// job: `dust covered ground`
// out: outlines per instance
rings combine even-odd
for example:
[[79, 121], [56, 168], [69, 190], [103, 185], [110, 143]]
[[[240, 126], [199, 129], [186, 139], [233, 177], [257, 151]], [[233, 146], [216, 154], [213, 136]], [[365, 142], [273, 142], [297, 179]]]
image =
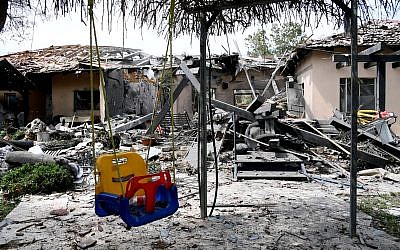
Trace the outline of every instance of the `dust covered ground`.
[[[167, 218], [136, 228], [127, 229], [122, 220], [115, 216], [100, 218], [94, 214], [94, 185], [88, 185], [76, 191], [63, 194], [54, 194], [46, 196], [27, 196], [6, 218], [0, 225], [0, 249], [126, 249], [187, 249], [191, 248], [200, 249], [400, 249], [400, 240], [372, 227], [371, 217], [361, 212], [358, 213], [358, 237], [353, 239], [349, 238], [349, 218], [348, 187], [335, 184], [324, 184], [312, 182], [301, 182], [270, 180], [245, 180], [236, 182], [232, 181], [230, 172], [223, 171], [220, 176], [217, 204], [212, 216], [205, 219], [200, 219], [197, 176], [177, 173], [177, 181], [180, 201], [180, 207], [177, 213]], [[369, 190], [359, 190], [359, 195], [366, 195], [389, 192], [400, 192], [400, 184], [381, 181], [373, 181], [368, 185]], [[214, 193], [214, 173], [209, 171], [209, 184], [208, 203], [211, 204]]]

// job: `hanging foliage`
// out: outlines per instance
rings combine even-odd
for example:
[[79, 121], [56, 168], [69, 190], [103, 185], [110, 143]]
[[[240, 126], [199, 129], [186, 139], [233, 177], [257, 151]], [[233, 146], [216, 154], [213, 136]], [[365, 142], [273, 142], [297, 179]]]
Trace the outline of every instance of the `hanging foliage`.
[[[231, 33], [239, 29], [244, 29], [254, 23], [266, 23], [301, 20], [303, 26], [316, 25], [323, 19], [333, 22], [337, 25], [345, 24], [351, 14], [350, 7], [350, 0], [249, 0], [245, 1], [239, 0], [227, 0], [223, 1], [211, 0], [194, 1], [190, 0], [175, 0], [174, 34], [199, 34], [200, 29], [199, 22], [202, 12], [211, 15], [217, 13], [217, 18], [209, 30], [211, 34], [218, 34]], [[114, 17], [123, 17], [124, 22], [131, 23], [137, 28], [148, 27], [158, 30], [161, 34], [168, 31], [168, 18], [171, 0], [94, 0], [96, 6], [102, 9], [102, 22], [106, 24], [111, 28]], [[87, 0], [1, 0], [5, 7], [7, 1], [9, 6], [5, 8], [9, 12], [16, 8], [31, 8], [32, 3], [36, 3], [42, 14], [64, 15], [71, 12], [80, 12], [83, 20], [87, 13]], [[399, 0], [358, 0], [361, 20], [370, 19], [374, 16], [391, 18], [399, 11], [400, 5]], [[0, 30], [1, 32], [1, 18], [4, 13], [4, 8], [0, 8]]]

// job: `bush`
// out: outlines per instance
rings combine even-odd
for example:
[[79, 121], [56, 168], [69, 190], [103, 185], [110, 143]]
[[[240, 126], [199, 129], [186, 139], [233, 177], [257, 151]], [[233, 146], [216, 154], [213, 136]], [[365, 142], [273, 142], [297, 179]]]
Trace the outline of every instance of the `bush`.
[[5, 198], [12, 199], [27, 194], [35, 194], [42, 193], [49, 194], [53, 192], [63, 192], [73, 188], [73, 177], [69, 171], [65, 168], [56, 164], [50, 164], [38, 163], [36, 164], [25, 164], [18, 168], [10, 170], [3, 176], [0, 182], [0, 187], [5, 193]]
[[13, 201], [9, 201], [1, 200], [0, 198], [0, 221], [2, 221], [8, 214], [9, 213], [15, 208], [18, 203], [18, 200], [17, 202]]

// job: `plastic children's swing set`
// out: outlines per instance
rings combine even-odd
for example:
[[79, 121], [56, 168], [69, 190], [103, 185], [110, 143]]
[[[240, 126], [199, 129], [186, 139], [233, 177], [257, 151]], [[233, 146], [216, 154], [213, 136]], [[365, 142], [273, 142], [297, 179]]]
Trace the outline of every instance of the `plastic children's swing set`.
[[[95, 48], [97, 56], [97, 60], [100, 78], [100, 84], [105, 102], [106, 117], [108, 124], [109, 134], [112, 144], [113, 150], [113, 154], [103, 154], [96, 159], [95, 176], [95, 213], [101, 217], [112, 215], [118, 215], [130, 227], [137, 227], [171, 215], [176, 212], [179, 206], [178, 201], [178, 194], [176, 185], [171, 179], [170, 171], [164, 171], [154, 174], [148, 174], [146, 163], [140, 155], [134, 152], [116, 153], [115, 148], [110, 121], [108, 113], [108, 104], [105, 90], [103, 73], [101, 69], [99, 51], [98, 47], [93, 15], [93, 0], [88, 0], [90, 20], [90, 71], [91, 93], [91, 104], [93, 157], [96, 156], [95, 148], [93, 87], [94, 83], [93, 76], [93, 48]], [[173, 4], [171, 8], [170, 18], [173, 18]], [[92, 46], [92, 35], [95, 40], [95, 47]], [[172, 39], [172, 33], [169, 38]], [[171, 40], [168, 45], [171, 46]], [[175, 168], [173, 173], [175, 176]]]
[[[146, 163], [136, 152], [118, 153], [116, 158], [125, 162], [116, 164], [114, 154], [103, 155], [98, 158], [96, 163], [99, 177], [99, 181], [95, 188], [96, 192], [95, 201], [95, 211], [98, 216], [119, 215], [128, 226], [137, 227], [173, 214], [179, 208], [176, 184], [172, 183], [169, 171], [162, 171], [156, 174], [147, 175]], [[122, 193], [119, 189], [120, 184], [123, 186]], [[121, 177], [116, 177], [119, 171]]]

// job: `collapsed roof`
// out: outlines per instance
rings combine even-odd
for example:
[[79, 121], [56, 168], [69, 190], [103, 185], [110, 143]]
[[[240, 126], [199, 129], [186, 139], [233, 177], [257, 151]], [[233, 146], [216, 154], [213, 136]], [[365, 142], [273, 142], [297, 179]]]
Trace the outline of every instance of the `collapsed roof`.
[[2, 80], [2, 84], [0, 86], [0, 90], [4, 90], [17, 89], [17, 90], [22, 92], [26, 90], [27, 88], [31, 88], [33, 87], [33, 83], [27, 78], [23, 75], [11, 65], [8, 61], [4, 59], [2, 61], [0, 58], [0, 79]]
[[[400, 49], [400, 20], [372, 20], [374, 21], [369, 21], [359, 27], [358, 32], [358, 43], [361, 49], [381, 43], [394, 51]], [[330, 52], [334, 52], [334, 48], [350, 48], [351, 42], [350, 36], [345, 33], [341, 33], [318, 39], [313, 39], [298, 47], [289, 57], [287, 61], [284, 74], [288, 75], [293, 74], [296, 66], [309, 53], [314, 50], [320, 50]]]
[[[0, 56], [0, 60], [6, 60], [25, 76], [28, 73], [52, 73], [88, 69], [90, 66], [90, 50], [88, 45], [67, 45], [63, 46], [52, 46], [47, 48], [29, 51], [25, 51], [2, 56]], [[101, 67], [105, 69], [117, 69], [150, 68], [156, 70], [162, 70], [164, 67], [169, 68], [176, 68], [184, 61], [196, 74], [199, 66], [199, 56], [191, 56], [187, 55], [177, 56], [173, 56], [172, 65], [170, 65], [169, 59], [164, 57], [158, 57], [145, 53], [139, 49], [134, 49], [110, 46], [99, 46]], [[228, 55], [224, 55], [212, 56], [208, 62], [211, 67], [216, 70], [226, 70], [238, 66], [236, 74], [241, 71], [244, 65], [248, 68], [256, 69], [265, 68], [274, 69], [277, 64], [277, 60], [273, 58], [260, 59], [256, 58], [245, 58], [241, 57], [237, 54]], [[95, 50], [93, 49], [93, 64], [96, 68], [98, 66]]]
[[[52, 46], [48, 48], [30, 51], [25, 51], [7, 55], [0, 57], [0, 59], [7, 59], [18, 70], [25, 75], [28, 73], [51, 73], [56, 72], [78, 70], [84, 68], [88, 68], [90, 64], [90, 53], [89, 46], [77, 45], [67, 45], [65, 46]], [[101, 67], [106, 69], [125, 68], [130, 68], [134, 66], [149, 64], [149, 60], [153, 57], [138, 49], [133, 49], [109, 46], [100, 46], [99, 48], [101, 63]], [[93, 49], [93, 57], [94, 65], [97, 65], [95, 49]]]

